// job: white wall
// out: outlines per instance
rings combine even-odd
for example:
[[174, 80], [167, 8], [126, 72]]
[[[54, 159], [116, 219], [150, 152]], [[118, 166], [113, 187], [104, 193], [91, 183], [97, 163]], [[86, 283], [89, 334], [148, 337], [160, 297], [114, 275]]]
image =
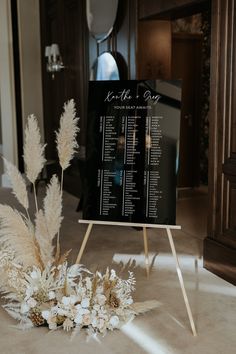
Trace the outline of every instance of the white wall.
[[[40, 32], [39, 0], [30, 0], [24, 1], [18, 0], [18, 19], [21, 81], [21, 91], [23, 126], [24, 129], [26, 118], [29, 114], [34, 113], [38, 118], [43, 138], [43, 107], [42, 90], [41, 67]], [[16, 122], [15, 94], [14, 81], [13, 52], [12, 30], [10, 0], [0, 0], [0, 124], [2, 132], [2, 145], [0, 140], [2, 154], [13, 163], [17, 165], [18, 159], [17, 143]], [[8, 178], [3, 174], [1, 162], [0, 163], [0, 185], [9, 186]]]
[[42, 96], [41, 61], [40, 34], [40, 21], [39, 0], [28, 0], [26, 1], [18, 0], [17, 4], [18, 12], [19, 45], [20, 53], [21, 89], [22, 105], [23, 127], [24, 128], [27, 116], [33, 113], [37, 116], [42, 134], [43, 136], [43, 101]]
[[[0, 3], [0, 102], [1, 112], [0, 116], [1, 120], [2, 136], [2, 151], [4, 156], [15, 164], [17, 164], [17, 146], [16, 123], [15, 100], [14, 82], [13, 59], [12, 30], [11, 17], [10, 0], [1, 0]], [[10, 186], [7, 177], [3, 174], [1, 180], [3, 186]]]

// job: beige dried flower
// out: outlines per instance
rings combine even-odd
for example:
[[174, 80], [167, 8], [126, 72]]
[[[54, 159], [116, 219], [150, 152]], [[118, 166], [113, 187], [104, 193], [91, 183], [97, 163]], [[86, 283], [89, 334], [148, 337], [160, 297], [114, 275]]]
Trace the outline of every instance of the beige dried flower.
[[34, 184], [45, 163], [44, 153], [45, 145], [41, 145], [41, 137], [36, 117], [33, 115], [28, 116], [28, 121], [25, 130], [24, 156], [24, 160], [26, 168], [26, 175], [30, 182]]
[[32, 322], [34, 325], [35, 326], [40, 326], [44, 324], [45, 323], [45, 319], [42, 316], [41, 312], [38, 308], [34, 308], [30, 310], [30, 312], [29, 317]]
[[44, 200], [44, 214], [42, 210], [41, 210], [36, 214], [35, 229], [36, 238], [39, 244], [40, 248], [41, 255], [44, 265], [46, 266], [48, 262], [52, 262], [53, 260], [54, 247], [52, 243], [53, 239], [59, 231], [61, 224], [62, 218], [61, 214], [62, 210], [62, 195], [60, 189], [59, 183], [57, 178], [54, 174], [47, 189], [46, 196]]
[[4, 244], [9, 248], [15, 252], [15, 261], [21, 263], [26, 267], [37, 266], [40, 268], [42, 267], [42, 263], [37, 243], [32, 233], [31, 227], [27, 225], [26, 221], [24, 220], [19, 212], [13, 209], [9, 206], [7, 206], [0, 204], [0, 220], [1, 224], [0, 233], [0, 242]]
[[7, 159], [3, 158], [6, 167], [6, 171], [10, 179], [12, 185], [13, 193], [16, 197], [20, 204], [27, 210], [28, 210], [29, 206], [28, 197], [25, 180], [24, 179], [16, 166], [15, 166], [10, 162]]
[[60, 119], [60, 125], [59, 130], [56, 134], [56, 140], [59, 159], [60, 165], [64, 171], [70, 164], [70, 162], [78, 146], [76, 139], [76, 136], [79, 129], [77, 125], [79, 118], [76, 117], [75, 104], [73, 99], [64, 104], [64, 111]]

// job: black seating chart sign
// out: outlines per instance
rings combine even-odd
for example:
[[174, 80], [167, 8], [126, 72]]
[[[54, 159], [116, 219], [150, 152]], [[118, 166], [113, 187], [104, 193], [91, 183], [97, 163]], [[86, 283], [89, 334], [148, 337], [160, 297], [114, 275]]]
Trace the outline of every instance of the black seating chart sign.
[[165, 224], [174, 225], [176, 213], [176, 173], [178, 165], [178, 156], [177, 151], [179, 139], [181, 86], [179, 81], [141, 80], [128, 80], [126, 81], [90, 81], [89, 86], [88, 113], [86, 152], [83, 218], [89, 220], [96, 220], [124, 222]]

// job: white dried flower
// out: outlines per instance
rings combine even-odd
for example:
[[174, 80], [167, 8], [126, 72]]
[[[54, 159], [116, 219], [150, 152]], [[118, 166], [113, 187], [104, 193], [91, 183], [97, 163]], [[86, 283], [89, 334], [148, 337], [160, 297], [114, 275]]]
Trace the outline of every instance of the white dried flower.
[[21, 305], [20, 312], [23, 314], [28, 313], [29, 309], [30, 311], [30, 306], [25, 302], [24, 301]]
[[49, 329], [53, 330], [57, 329], [57, 321], [56, 317], [49, 317], [49, 320], [48, 318], [47, 322], [49, 326]]
[[49, 320], [47, 319], [49, 319], [51, 315], [50, 311], [46, 310], [44, 310], [44, 312], [43, 310], [41, 314], [43, 318], [47, 321]]
[[105, 305], [106, 301], [106, 296], [102, 294], [98, 294], [96, 297], [96, 299], [97, 303], [101, 306]]
[[63, 323], [63, 329], [68, 332], [69, 331], [74, 327], [74, 325], [73, 321], [68, 318], [67, 317]]
[[81, 301], [81, 306], [84, 308], [88, 308], [90, 304], [90, 299], [88, 298], [86, 298]]
[[71, 304], [71, 300], [70, 297], [63, 296], [62, 300], [61, 300], [63, 305], [67, 306]]
[[90, 314], [85, 314], [83, 317], [83, 324], [84, 326], [88, 326], [91, 322], [91, 318]]
[[37, 303], [37, 301], [33, 298], [29, 298], [27, 301], [28, 306], [31, 308], [32, 308], [36, 307]]
[[50, 300], [54, 299], [56, 296], [55, 292], [53, 291], [49, 291], [48, 295], [49, 299]]
[[117, 316], [112, 316], [109, 321], [109, 324], [114, 328], [118, 328], [119, 322], [119, 317]]
[[77, 314], [74, 319], [74, 322], [77, 324], [82, 324], [83, 320], [83, 316], [81, 314]]

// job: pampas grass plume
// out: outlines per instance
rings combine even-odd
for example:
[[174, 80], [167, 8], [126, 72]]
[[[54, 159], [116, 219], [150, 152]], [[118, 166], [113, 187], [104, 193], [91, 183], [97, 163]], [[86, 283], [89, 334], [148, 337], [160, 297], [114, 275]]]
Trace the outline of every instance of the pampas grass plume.
[[59, 161], [63, 171], [70, 165], [70, 162], [74, 155], [78, 146], [76, 139], [76, 136], [79, 129], [77, 125], [79, 118], [76, 117], [75, 104], [73, 98], [64, 104], [64, 111], [60, 119], [60, 125], [59, 130], [56, 134], [56, 139]]
[[26, 174], [30, 182], [34, 184], [45, 163], [44, 153], [45, 145], [41, 145], [41, 137], [36, 117], [33, 114], [28, 117], [27, 125], [25, 129], [25, 133], [24, 154], [24, 160], [26, 167]]
[[28, 210], [29, 206], [28, 196], [25, 181], [18, 169], [17, 167], [16, 167], [10, 162], [7, 159], [3, 158], [6, 167], [6, 171], [10, 179], [13, 191], [12, 191], [15, 196], [21, 205], [27, 210]]
[[20, 263], [27, 267], [36, 266], [41, 267], [41, 260], [36, 241], [32, 232], [32, 227], [28, 226], [24, 220], [19, 212], [13, 209], [9, 206], [0, 204], [0, 221], [1, 225], [0, 232], [0, 243], [6, 246], [14, 252], [15, 252], [15, 261]]
[[62, 210], [62, 196], [59, 185], [58, 178], [54, 175], [51, 180], [49, 186], [48, 186], [46, 195], [44, 199], [44, 213], [41, 209], [37, 214], [35, 223], [36, 227], [35, 232], [36, 238], [38, 242], [43, 263], [46, 266], [48, 262], [52, 262], [53, 259], [54, 247], [52, 243], [53, 239], [59, 231], [61, 224], [62, 218], [61, 214]]

